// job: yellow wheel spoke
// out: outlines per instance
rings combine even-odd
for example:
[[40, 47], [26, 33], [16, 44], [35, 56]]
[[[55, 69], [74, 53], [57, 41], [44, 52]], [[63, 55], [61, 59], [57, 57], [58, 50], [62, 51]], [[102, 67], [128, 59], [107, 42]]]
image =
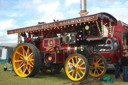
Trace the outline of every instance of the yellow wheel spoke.
[[74, 71], [73, 70], [73, 69], [69, 71], [69, 74]]
[[28, 58], [32, 55], [34, 54], [32, 53], [30, 54], [29, 54]]
[[100, 70], [101, 73], [103, 71], [99, 68], [97, 68]]
[[21, 69], [24, 65], [24, 64], [18, 68], [17, 71]]
[[74, 59], [72, 57], [72, 62], [74, 66]]
[[78, 61], [77, 56], [75, 57], [76, 61], [77, 63]]
[[81, 76], [77, 70], [77, 73], [80, 78]]
[[33, 61], [35, 60], [31, 61], [27, 60], [30, 62], [27, 62], [33, 65], [34, 65]]
[[31, 71], [31, 67], [29, 67], [29, 74]]
[[90, 71], [92, 74], [92, 72], [94, 68], [93, 67]]
[[27, 64], [26, 67], [26, 69], [29, 73], [29, 69]]
[[79, 69], [87, 69], [84, 67], [79, 67]]
[[30, 59], [27, 61], [34, 61], [34, 59]]
[[76, 65], [78, 65], [80, 63], [81, 59], [79, 59]]
[[85, 64], [84, 62], [78, 66], [80, 66], [80, 67]]
[[33, 64], [35, 63], [31, 62], [32, 65], [35, 65]]
[[26, 57], [28, 55], [29, 51], [29, 46], [26, 53]]
[[67, 63], [71, 64], [73, 67], [73, 63], [69, 62]]
[[27, 64], [32, 67], [34, 67], [29, 63]]
[[26, 65], [26, 69], [28, 70], [28, 65]]
[[76, 72], [75, 79], [77, 78], [77, 74]]
[[18, 58], [23, 59], [24, 55], [23, 57], [21, 56]]
[[15, 62], [22, 62], [22, 60], [15, 60]]
[[33, 58], [33, 55], [30, 57]]
[[24, 46], [21, 47], [23, 51], [23, 55], [27, 54], [26, 53], [25, 49], [22, 47]]
[[97, 74], [99, 74], [98, 70], [96, 69]]
[[85, 73], [80, 69], [80, 71], [83, 75]]
[[101, 59], [101, 58], [97, 61], [98, 64], [99, 62]]
[[[24, 55], [17, 51], [16, 53], [19, 55], [20, 55], [20, 58], [23, 59]], [[21, 57], [22, 56], [22, 57]]]
[[20, 62], [19, 66], [21, 66], [23, 63], [24, 62]]
[[96, 75], [96, 68], [94, 71], [94, 75]]
[[31, 71], [29, 70], [30, 66], [26, 65], [27, 68], [26, 68], [29, 74]]
[[98, 66], [99, 68], [103, 68], [104, 69], [106, 67], [102, 66]]
[[25, 74], [27, 67], [28, 66], [26, 66], [23, 72], [23, 76]]
[[72, 76], [73, 76], [75, 71], [73, 69]]

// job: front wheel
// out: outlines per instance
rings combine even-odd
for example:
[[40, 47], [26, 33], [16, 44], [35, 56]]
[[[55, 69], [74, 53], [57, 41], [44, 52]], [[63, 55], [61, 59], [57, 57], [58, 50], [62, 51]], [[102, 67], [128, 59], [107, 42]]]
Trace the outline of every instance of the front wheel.
[[80, 54], [73, 54], [71, 55], [67, 58], [65, 62], [65, 67], [64, 65], [65, 69], [65, 73], [68, 78], [73, 81], [80, 81], [84, 79], [86, 77], [87, 77], [89, 71], [89, 67], [87, 59], [82, 55]]
[[15, 49], [14, 54], [13, 52], [12, 62], [13, 68], [16, 74], [21, 77], [28, 77], [33, 76], [39, 71], [40, 63], [40, 56], [39, 51], [34, 45], [26, 43], [22, 44], [19, 44]]

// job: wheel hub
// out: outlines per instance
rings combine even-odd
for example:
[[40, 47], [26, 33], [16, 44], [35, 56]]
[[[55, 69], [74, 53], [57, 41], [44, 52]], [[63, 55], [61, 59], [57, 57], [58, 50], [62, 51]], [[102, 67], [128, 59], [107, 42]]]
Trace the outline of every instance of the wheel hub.
[[99, 64], [98, 63], [94, 63], [93, 67], [98, 68]]
[[79, 66], [73, 66], [72, 69], [76, 71], [79, 71], [79, 69], [80, 71]]
[[27, 64], [27, 58], [23, 58], [22, 62], [25, 64]]
[[95, 68], [98, 68], [99, 64], [97, 63], [95, 63]]
[[76, 70], [76, 67], [74, 66], [71, 68], [74, 70]]

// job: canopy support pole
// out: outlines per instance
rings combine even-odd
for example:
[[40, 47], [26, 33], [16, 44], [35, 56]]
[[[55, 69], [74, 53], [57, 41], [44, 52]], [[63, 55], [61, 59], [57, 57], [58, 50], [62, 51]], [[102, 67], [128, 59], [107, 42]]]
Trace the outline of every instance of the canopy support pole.
[[20, 33], [18, 33], [18, 43], [19, 45], [22, 41]]
[[101, 29], [102, 33], [102, 36], [104, 36], [104, 29], [103, 24], [103, 20], [101, 20], [101, 27], [102, 31]]
[[111, 37], [113, 37], [114, 31], [115, 26], [113, 26], [112, 35]]
[[111, 22], [109, 22], [110, 29], [109, 34], [110, 32], [110, 37], [112, 37], [111, 27], [112, 29], [111, 24]]
[[102, 37], [102, 33], [101, 32], [97, 21], [96, 20], [96, 24], [101, 37]]

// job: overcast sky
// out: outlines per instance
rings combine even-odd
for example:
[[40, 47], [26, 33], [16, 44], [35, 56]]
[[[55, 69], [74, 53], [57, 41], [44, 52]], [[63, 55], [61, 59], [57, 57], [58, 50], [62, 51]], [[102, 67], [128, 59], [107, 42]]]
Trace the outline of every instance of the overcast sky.
[[[15, 34], [7, 35], [7, 30], [9, 30], [18, 28], [28, 26], [35, 25], [39, 22], [43, 22], [41, 21], [48, 22], [52, 22], [54, 18], [55, 19], [61, 20], [68, 19], [77, 17], [81, 16], [79, 15], [80, 9], [80, 0], [0, 0], [0, 43], [4, 43], [17, 42], [17, 35]], [[107, 12], [113, 15], [118, 20], [120, 20], [126, 23], [128, 23], [128, 0], [87, 0], [87, 12], [88, 10], [89, 14], [92, 14], [100, 12]]]

